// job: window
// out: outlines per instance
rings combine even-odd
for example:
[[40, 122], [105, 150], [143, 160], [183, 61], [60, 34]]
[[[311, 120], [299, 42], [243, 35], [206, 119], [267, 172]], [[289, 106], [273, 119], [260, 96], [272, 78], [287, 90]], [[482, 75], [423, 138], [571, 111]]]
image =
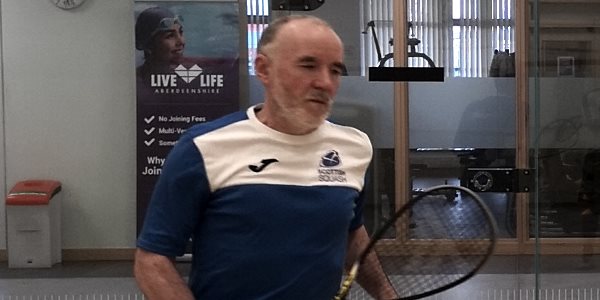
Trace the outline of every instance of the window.
[[[409, 54], [408, 65], [412, 67], [428, 67], [432, 62], [437, 66], [443, 66], [446, 70], [446, 76], [453, 77], [484, 77], [489, 75], [489, 71], [495, 50], [514, 52], [514, 0], [407, 0], [407, 18], [409, 23], [407, 35], [409, 39]], [[373, 24], [383, 55], [393, 52], [391, 45], [386, 45], [387, 41], [392, 40], [392, 0], [365, 0], [363, 4], [367, 24]], [[365, 55], [364, 68], [378, 65], [379, 60], [375, 43], [373, 41], [373, 35], [365, 30], [369, 38], [365, 38]], [[430, 58], [431, 62], [425, 58]]]
[[462, 77], [479, 77], [488, 76], [494, 56], [499, 52], [514, 52], [514, 19], [514, 5], [512, 0], [452, 0], [452, 66], [451, 70], [453, 76]]
[[248, 53], [248, 68], [249, 74], [254, 75], [254, 68], [253, 64], [256, 56], [256, 50], [261, 34], [268, 24], [270, 19], [269, 14], [269, 0], [247, 0], [247, 14], [248, 18], [247, 33], [248, 41], [247, 39]]

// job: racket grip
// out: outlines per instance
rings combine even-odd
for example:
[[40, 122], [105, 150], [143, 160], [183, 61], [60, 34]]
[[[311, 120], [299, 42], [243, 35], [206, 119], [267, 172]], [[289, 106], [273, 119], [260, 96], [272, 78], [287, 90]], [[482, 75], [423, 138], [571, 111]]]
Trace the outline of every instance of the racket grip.
[[352, 267], [348, 274], [346, 279], [343, 282], [338, 292], [334, 297], [333, 300], [345, 300], [348, 293], [352, 284], [357, 276], [358, 270], [360, 264], [359, 262], [355, 262]]

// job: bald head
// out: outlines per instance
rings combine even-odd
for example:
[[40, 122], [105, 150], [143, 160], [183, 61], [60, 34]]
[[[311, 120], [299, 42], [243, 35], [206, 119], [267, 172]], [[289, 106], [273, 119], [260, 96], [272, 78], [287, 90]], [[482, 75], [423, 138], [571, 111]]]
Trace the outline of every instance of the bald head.
[[[257, 52], [264, 54], [269, 51], [269, 48], [272, 48], [276, 43], [278, 36], [282, 29], [288, 25], [298, 23], [305, 23], [311, 26], [325, 28], [333, 32], [341, 43], [341, 41], [331, 26], [325, 20], [318, 18], [314, 16], [306, 15], [290, 15], [288, 16], [284, 16], [276, 19], [272, 22], [269, 25], [263, 32], [260, 40], [257, 47]], [[306, 31], [306, 28], [302, 29]]]

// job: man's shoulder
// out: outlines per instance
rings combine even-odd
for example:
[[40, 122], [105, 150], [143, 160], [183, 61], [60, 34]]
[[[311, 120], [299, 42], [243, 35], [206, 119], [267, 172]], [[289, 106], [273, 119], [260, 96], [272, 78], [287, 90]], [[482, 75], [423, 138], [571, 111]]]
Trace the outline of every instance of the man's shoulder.
[[373, 152], [373, 146], [367, 134], [356, 128], [351, 126], [347, 126], [329, 122], [325, 122], [325, 126], [326, 134], [325, 134], [327, 141], [334, 144], [347, 149], [353, 149], [354, 153], [361, 153], [360, 156], [370, 157]]
[[370, 139], [369, 139], [368, 135], [359, 129], [351, 126], [343, 125], [329, 121], [324, 124], [326, 126], [326, 130], [332, 135], [339, 135], [354, 139], [356, 139], [370, 143]]

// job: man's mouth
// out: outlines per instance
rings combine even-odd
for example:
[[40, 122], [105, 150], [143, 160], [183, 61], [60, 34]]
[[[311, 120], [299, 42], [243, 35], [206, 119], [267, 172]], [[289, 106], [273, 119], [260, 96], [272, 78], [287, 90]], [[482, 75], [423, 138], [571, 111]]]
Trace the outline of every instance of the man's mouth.
[[327, 105], [331, 102], [330, 101], [329, 97], [328, 97], [324, 95], [312, 95], [310, 96], [309, 96], [308, 100], [312, 102], [316, 102]]

